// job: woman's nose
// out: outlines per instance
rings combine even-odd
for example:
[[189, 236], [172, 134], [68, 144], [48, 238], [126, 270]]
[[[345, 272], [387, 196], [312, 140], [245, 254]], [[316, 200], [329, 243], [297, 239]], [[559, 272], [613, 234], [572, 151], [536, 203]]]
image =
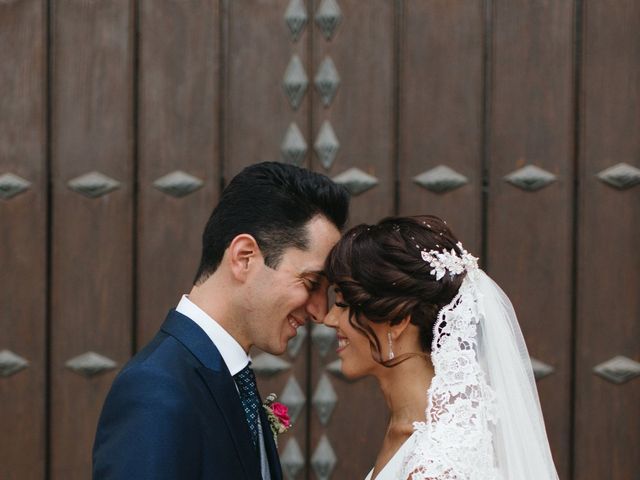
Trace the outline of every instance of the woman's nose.
[[332, 327], [337, 327], [338, 323], [336, 315], [336, 308], [334, 305], [327, 313], [322, 320], [322, 323], [327, 326]]

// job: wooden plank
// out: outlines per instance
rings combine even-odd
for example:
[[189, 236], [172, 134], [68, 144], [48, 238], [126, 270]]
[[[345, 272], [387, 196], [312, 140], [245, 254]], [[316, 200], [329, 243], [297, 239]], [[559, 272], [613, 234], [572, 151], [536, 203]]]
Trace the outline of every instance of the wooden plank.
[[[186, 2], [171, 0], [147, 0], [140, 3], [139, 187], [137, 256], [138, 328], [137, 343], [139, 347], [149, 341], [165, 318], [167, 311], [177, 305], [181, 294], [189, 292], [200, 260], [202, 230], [218, 195], [219, 173], [218, 111], [219, 107], [218, 86], [220, 48], [218, 3], [213, 0]], [[194, 177], [194, 182], [204, 182], [197, 190], [178, 197], [162, 192], [153, 182], [179, 171]]]
[[640, 169], [640, 90], [640, 4], [632, 0], [615, 2], [585, 2], [583, 26], [582, 95], [580, 122], [580, 172], [579, 237], [576, 378], [575, 478], [581, 480], [605, 478], [634, 478], [640, 470], [640, 459], [637, 454], [637, 447], [640, 443], [640, 378], [618, 385], [593, 374], [593, 368], [618, 355], [640, 362], [640, 299], [638, 295], [640, 284], [640, 186], [618, 191], [602, 181], [595, 175], [621, 162]]
[[[96, 352], [122, 365], [131, 354], [132, 268], [133, 114], [133, 36], [132, 3], [128, 0], [109, 0], [98, 2], [55, 1], [52, 6], [53, 79], [52, 100], [53, 241], [51, 371], [52, 384], [51, 407], [51, 479], [85, 479], [90, 477], [92, 444], [98, 417], [104, 398], [115, 375], [114, 370], [87, 378], [64, 367], [67, 361], [87, 352]], [[119, 188], [97, 198], [89, 198], [69, 188], [68, 181], [94, 171], [120, 182]]]
[[2, 96], [0, 103], [0, 178], [6, 174], [16, 175], [30, 183], [28, 189], [10, 198], [0, 198], [0, 223], [3, 227], [0, 233], [0, 304], [2, 308], [0, 319], [0, 351], [10, 351], [29, 362], [28, 368], [0, 378], [0, 478], [11, 480], [42, 479], [45, 475], [45, 414], [46, 330], [47, 260], [46, 256], [47, 202], [46, 137], [45, 121], [46, 103], [45, 3], [39, 0], [28, 0], [20, 2], [0, 3], [0, 89]]
[[[310, 151], [309, 112], [313, 77], [309, 57], [309, 47], [312, 19], [311, 1], [304, 2], [309, 19], [299, 38], [294, 40], [284, 18], [290, 0], [265, 0], [258, 2], [246, 0], [225, 1], [226, 49], [224, 59], [224, 135], [223, 171], [225, 184], [245, 166], [267, 160], [284, 161], [282, 145], [286, 132], [292, 123], [296, 124], [307, 145], [307, 153], [299, 158], [300, 166], [309, 166]], [[309, 382], [308, 375], [308, 340], [301, 345], [297, 355], [286, 354], [281, 359], [290, 363], [290, 368], [271, 375], [257, 371], [258, 387], [263, 398], [271, 392], [276, 393], [281, 400], [288, 384], [296, 384], [307, 399], [292, 429], [279, 438], [279, 451], [284, 465], [293, 446], [288, 444], [294, 439], [303, 458], [307, 453], [307, 422]], [[294, 56], [298, 57], [309, 83], [297, 109], [293, 108], [283, 88], [285, 73]], [[294, 478], [308, 478], [308, 457]], [[256, 349], [251, 356], [256, 359], [263, 353]]]
[[[311, 18], [300, 38], [294, 43], [284, 18], [290, 0], [265, 0], [258, 2], [244, 0], [227, 2], [227, 50], [225, 58], [225, 129], [224, 178], [226, 183], [245, 166], [263, 161], [281, 161], [285, 159], [280, 148], [291, 124], [296, 123], [309, 149], [311, 143], [308, 130], [309, 102], [312, 79], [307, 48]], [[293, 109], [284, 92], [283, 81], [288, 66], [295, 54], [299, 57], [310, 83], [298, 109]], [[309, 163], [309, 150], [300, 160], [300, 165], [306, 167]], [[308, 15], [312, 14], [307, 4]]]
[[[378, 183], [367, 191], [352, 196], [349, 224], [372, 223], [394, 213], [395, 184], [394, 131], [395, 52], [394, 47], [395, 3], [384, 0], [366, 1], [346, 0], [338, 2], [343, 17], [330, 40], [326, 40], [317, 24], [314, 25], [313, 56], [314, 76], [320, 71], [324, 61], [331, 58], [340, 79], [338, 90], [329, 105], [324, 105], [317, 89], [313, 90], [313, 143], [315, 143], [324, 123], [328, 121], [341, 145], [332, 166], [327, 170], [314, 152], [313, 168], [334, 178], [354, 168], [376, 179]], [[351, 384], [328, 373], [326, 367], [336, 359], [335, 344], [323, 358], [316, 343], [311, 350], [311, 398], [321, 385], [322, 377], [326, 374], [337, 397], [337, 404], [327, 424], [321, 425], [317, 407], [311, 407], [310, 439], [310, 454], [312, 458], [325, 434], [336, 455], [337, 462], [331, 478], [364, 478], [373, 464], [378, 448], [381, 444], [386, 423], [386, 408], [377, 384], [370, 378]], [[318, 478], [312, 470], [311, 478]], [[317, 10], [320, 2], [315, 2]]]
[[[561, 478], [569, 478], [570, 433], [571, 335], [572, 273], [573, 95], [573, 2], [568, 0], [549, 2], [531, 2], [523, 0], [498, 0], [493, 2], [492, 89], [491, 93], [489, 198], [488, 211], [488, 272], [505, 290], [514, 304], [531, 356], [553, 367], [556, 373], [539, 381], [538, 387], [554, 459]], [[527, 165], [534, 165], [557, 176], [556, 182], [536, 191], [527, 191], [509, 184], [504, 177]]]
[[318, 26], [314, 24], [314, 48], [313, 55], [314, 77], [320, 72], [324, 61], [331, 59], [341, 81], [330, 105], [323, 105], [318, 89], [313, 87], [313, 139], [311, 143], [315, 143], [325, 122], [329, 122], [340, 144], [334, 163], [327, 169], [323, 167], [316, 153], [313, 157], [313, 167], [334, 178], [354, 168], [374, 178], [378, 183], [363, 193], [352, 195], [350, 224], [374, 223], [383, 217], [394, 214], [395, 181], [394, 160], [394, 3], [382, 0], [365, 2], [343, 1], [339, 2], [342, 18], [331, 40], [327, 41]]
[[[400, 116], [399, 132], [400, 136], [400, 211], [402, 215], [433, 214], [443, 217], [469, 250], [479, 255], [481, 251], [482, 223], [482, 158], [484, 11], [482, 1], [452, 0], [440, 0], [431, 2], [415, 1], [406, 2], [402, 34]], [[415, 177], [441, 166], [446, 166], [466, 178], [467, 182], [453, 190], [440, 192], [429, 190], [415, 182]]]

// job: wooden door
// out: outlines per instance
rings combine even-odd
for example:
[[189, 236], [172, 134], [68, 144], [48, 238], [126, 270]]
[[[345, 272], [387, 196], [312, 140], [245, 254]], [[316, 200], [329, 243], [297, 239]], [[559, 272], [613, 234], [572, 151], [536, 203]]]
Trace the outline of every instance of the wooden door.
[[[633, 479], [640, 467], [634, 448], [640, 441], [640, 255], [636, 252], [640, 237], [640, 9], [636, 1], [430, 0], [12, 0], [0, 2], [0, 329], [0, 477], [11, 479], [84, 479], [90, 477], [92, 440], [102, 401], [118, 369], [152, 337], [167, 313], [190, 288], [199, 258], [201, 231], [223, 187], [242, 167], [262, 160], [282, 160], [326, 174], [353, 192], [350, 224], [371, 223], [386, 215], [432, 213], [442, 216], [513, 300], [532, 356], [553, 454], [562, 480]], [[384, 401], [373, 379], [350, 382], [341, 376], [331, 329], [308, 324], [281, 357], [252, 352], [262, 394], [274, 392], [293, 409], [295, 428], [280, 440], [281, 459], [287, 479], [362, 479], [375, 460], [388, 417]]]
[[33, 0], [24, 2], [0, 4], [0, 155], [0, 308], [0, 432], [0, 478], [11, 480], [44, 478], [46, 469], [47, 393], [48, 270], [47, 266], [49, 225], [47, 184], [48, 180], [46, 110], [46, 6], [43, 1]]

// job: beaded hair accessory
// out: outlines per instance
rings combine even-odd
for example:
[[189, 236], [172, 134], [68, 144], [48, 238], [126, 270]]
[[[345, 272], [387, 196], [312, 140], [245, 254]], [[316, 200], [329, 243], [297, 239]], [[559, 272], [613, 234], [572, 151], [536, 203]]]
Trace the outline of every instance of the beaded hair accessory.
[[441, 279], [446, 275], [447, 271], [451, 277], [458, 275], [466, 271], [474, 270], [478, 268], [478, 259], [465, 250], [461, 242], [458, 242], [456, 245], [462, 253], [459, 257], [457, 253], [453, 248], [450, 252], [446, 250], [441, 252], [437, 250], [432, 250], [428, 251], [424, 248], [421, 252], [421, 256], [424, 261], [429, 263], [432, 268], [430, 274], [435, 276], [437, 281]]

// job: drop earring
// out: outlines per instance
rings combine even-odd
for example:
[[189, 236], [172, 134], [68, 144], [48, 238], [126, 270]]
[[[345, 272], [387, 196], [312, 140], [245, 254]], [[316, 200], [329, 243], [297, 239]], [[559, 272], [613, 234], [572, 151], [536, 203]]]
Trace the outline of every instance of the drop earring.
[[393, 350], [393, 344], [392, 339], [391, 332], [388, 332], [387, 336], [388, 340], [388, 360], [390, 360], [394, 359], [395, 356]]

